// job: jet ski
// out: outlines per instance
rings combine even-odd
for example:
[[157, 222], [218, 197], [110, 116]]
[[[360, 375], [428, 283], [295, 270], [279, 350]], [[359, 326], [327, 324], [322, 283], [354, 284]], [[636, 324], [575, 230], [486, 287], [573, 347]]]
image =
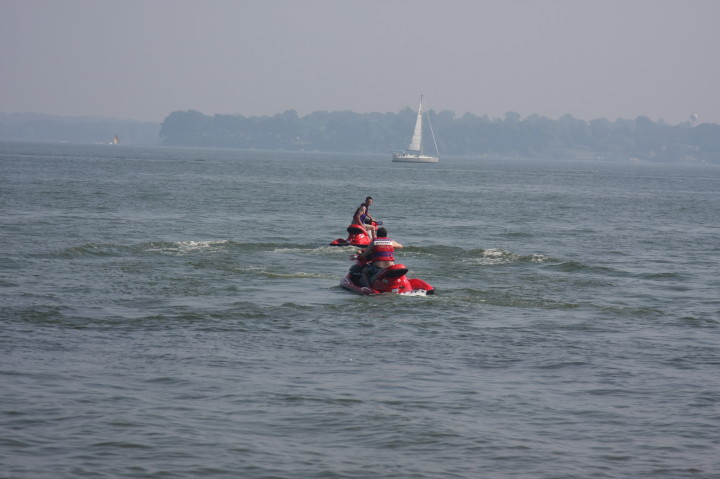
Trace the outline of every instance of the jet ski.
[[[329, 244], [332, 246], [343, 246], [366, 247], [371, 243], [371, 237], [363, 226], [359, 224], [352, 224], [347, 228], [348, 238], [338, 238]], [[382, 220], [372, 223], [373, 226], [379, 226], [383, 224]]]
[[382, 269], [375, 277], [371, 285], [367, 286], [361, 284], [362, 271], [366, 264], [360, 255], [351, 255], [350, 259], [355, 260], [355, 264], [351, 267], [349, 272], [341, 281], [340, 285], [349, 290], [362, 295], [373, 295], [385, 293], [431, 295], [435, 293], [435, 288], [423, 280], [415, 278], [407, 278], [406, 275], [408, 268], [402, 264], [395, 264]]

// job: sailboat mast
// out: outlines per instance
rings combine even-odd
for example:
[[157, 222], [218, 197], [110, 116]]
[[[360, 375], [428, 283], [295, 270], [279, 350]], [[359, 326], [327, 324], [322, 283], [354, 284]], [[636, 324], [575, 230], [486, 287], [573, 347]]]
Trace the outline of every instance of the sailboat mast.
[[428, 124], [430, 128], [431, 136], [432, 137], [435, 148], [435, 150], [438, 160], [439, 158], [439, 151], [435, 137], [431, 122], [430, 121], [430, 117], [428, 114]]

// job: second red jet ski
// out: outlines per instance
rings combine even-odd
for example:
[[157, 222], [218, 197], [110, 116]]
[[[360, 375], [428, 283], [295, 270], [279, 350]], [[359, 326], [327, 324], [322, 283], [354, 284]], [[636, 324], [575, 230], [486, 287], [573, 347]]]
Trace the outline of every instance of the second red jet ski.
[[[347, 229], [348, 235], [347, 239], [339, 238], [330, 243], [331, 246], [343, 246], [366, 247], [372, 242], [371, 237], [363, 226], [359, 224], [351, 224]], [[381, 221], [372, 221], [372, 226], [379, 226], [384, 223]]]

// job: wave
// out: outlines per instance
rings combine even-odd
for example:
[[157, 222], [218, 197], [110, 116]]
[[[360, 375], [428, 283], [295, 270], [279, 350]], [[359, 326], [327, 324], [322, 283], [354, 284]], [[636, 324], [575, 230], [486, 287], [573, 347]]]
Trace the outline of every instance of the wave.
[[201, 250], [220, 249], [219, 247], [232, 244], [231, 240], [216, 240], [192, 241], [183, 241], [171, 243], [153, 243], [145, 244], [147, 252], [148, 251], [175, 252], [182, 253], [192, 252]]
[[327, 245], [319, 246], [297, 245], [273, 245], [270, 249], [271, 252], [282, 253], [290, 253], [305, 254], [317, 256], [323, 256], [327, 255], [336, 256], [348, 256], [357, 252], [361, 248], [350, 246], [331, 246]]
[[464, 309], [464, 307], [475, 305], [482, 305], [522, 308], [557, 309], [564, 310], [578, 308], [580, 305], [576, 303], [559, 301], [540, 297], [530, 297], [519, 292], [514, 292], [472, 289], [473, 288], [463, 288], [459, 289], [451, 289], [443, 290], [442, 293], [435, 296], [438, 306], [446, 307], [453, 309], [460, 307]]
[[466, 259], [469, 263], [492, 265], [518, 263], [544, 263], [550, 261], [550, 258], [542, 254], [522, 255], [502, 249], [491, 248], [487, 249], [471, 250]]
[[122, 256], [133, 249], [131, 247], [123, 245], [109, 244], [103, 244], [89, 243], [83, 245], [66, 248], [58, 252], [49, 254], [43, 253], [32, 255], [38, 257], [45, 257], [74, 258], [91, 256], [100, 257]]
[[[346, 257], [358, 251], [359, 247], [345, 246], [313, 245], [289, 243], [243, 243], [226, 239], [222, 240], [151, 241], [136, 244], [88, 243], [63, 249], [48, 256], [63, 258], [90, 256], [122, 256], [128, 254], [158, 253], [172, 255], [185, 255], [200, 252], [225, 252], [230, 253], [259, 252], [306, 255], [324, 257]], [[467, 250], [459, 247], [440, 245], [431, 245], [427, 246], [408, 246], [399, 251], [400, 255], [415, 257], [442, 258], [447, 261], [455, 261], [489, 265], [515, 263], [545, 263], [555, 261], [551, 258], [542, 254], [521, 255], [514, 252], [496, 248]], [[47, 256], [46, 252], [36, 256]]]
[[510, 251], [497, 248], [490, 248], [488, 249], [475, 249], [467, 251], [462, 251], [456, 254], [455, 260], [461, 263], [473, 265], [485, 265], [489, 266], [498, 265], [504, 265], [520, 263], [545, 263], [555, 261], [548, 256], [541, 254], [535, 254], [523, 255]]
[[562, 261], [547, 265], [548, 270], [566, 273], [593, 272], [605, 275], [610, 275], [619, 274], [619, 271], [613, 269], [613, 268], [597, 266], [590, 266], [584, 263], [576, 261]]
[[592, 265], [577, 261], [564, 261], [552, 264], [548, 264], [547, 268], [554, 271], [573, 274], [578, 273], [589, 274], [611, 278], [627, 278], [654, 281], [681, 281], [686, 279], [686, 275], [677, 272], [669, 271], [659, 272], [637, 271], [632, 271], [608, 266]]
[[335, 279], [336, 277], [331, 275], [327, 275], [314, 273], [301, 272], [287, 273], [280, 273], [268, 271], [258, 271], [263, 275], [268, 278], [275, 278], [298, 279]]
[[[129, 253], [157, 253], [173, 255], [183, 255], [198, 252], [239, 252], [244, 251], [253, 252], [257, 251], [280, 252], [312, 252], [318, 248], [302, 245], [290, 244], [280, 245], [273, 243], [243, 243], [227, 240], [197, 240], [175, 241], [152, 241], [135, 244], [91, 243], [66, 248], [51, 254], [49, 256], [67, 258], [89, 256], [122, 256]], [[48, 256], [44, 253], [35, 256]]]

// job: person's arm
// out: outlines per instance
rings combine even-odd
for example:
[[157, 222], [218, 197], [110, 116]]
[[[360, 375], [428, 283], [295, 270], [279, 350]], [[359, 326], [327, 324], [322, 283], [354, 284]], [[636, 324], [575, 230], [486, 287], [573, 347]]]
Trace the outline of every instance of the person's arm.
[[403, 248], [403, 245], [393, 240], [392, 239], [393, 246], [396, 248]]

